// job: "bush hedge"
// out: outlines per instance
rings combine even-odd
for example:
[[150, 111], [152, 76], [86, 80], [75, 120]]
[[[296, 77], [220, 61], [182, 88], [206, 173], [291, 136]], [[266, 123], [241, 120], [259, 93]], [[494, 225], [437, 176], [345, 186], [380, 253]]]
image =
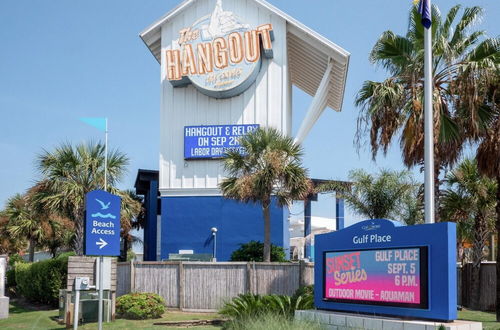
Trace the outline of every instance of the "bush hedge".
[[[248, 261], [263, 262], [263, 257], [264, 245], [262, 242], [253, 240], [244, 244], [240, 244], [240, 248], [232, 252], [230, 261]], [[271, 262], [286, 262], [286, 255], [283, 247], [278, 246], [271, 244]]]
[[116, 312], [119, 317], [127, 319], [145, 319], [160, 318], [165, 312], [165, 302], [163, 298], [157, 294], [153, 293], [131, 293], [119, 297], [116, 302]]
[[15, 275], [16, 293], [21, 296], [30, 301], [54, 306], [58, 306], [59, 296], [59, 290], [66, 287], [67, 271], [68, 255], [66, 254], [54, 259], [50, 259], [32, 263], [15, 263]]

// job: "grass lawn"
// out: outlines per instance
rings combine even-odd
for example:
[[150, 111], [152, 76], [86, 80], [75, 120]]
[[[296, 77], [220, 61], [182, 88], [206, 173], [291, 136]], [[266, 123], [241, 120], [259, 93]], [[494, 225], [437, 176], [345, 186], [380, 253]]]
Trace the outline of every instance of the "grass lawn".
[[[65, 329], [65, 327], [57, 323], [55, 320], [58, 315], [58, 310], [35, 310], [24, 308], [14, 303], [10, 305], [10, 313], [8, 319], [0, 320], [0, 329]], [[212, 319], [219, 316], [214, 313], [187, 313], [175, 311], [169, 311], [163, 315], [161, 319], [137, 321], [118, 319], [112, 323], [103, 323], [103, 328], [114, 329], [155, 329], [159, 330], [168, 329], [182, 329], [178, 327], [155, 326], [152, 324], [156, 322], [167, 321], [196, 320], [205, 319]], [[196, 330], [212, 330], [221, 328], [214, 326], [201, 326], [192, 328]], [[97, 323], [90, 323], [79, 327], [79, 329], [97, 329]]]
[[482, 312], [478, 311], [467, 310], [463, 310], [458, 312], [459, 319], [466, 320], [481, 322], [483, 323], [483, 329], [496, 330], [500, 329], [500, 322], [496, 322], [496, 318], [495, 313]]

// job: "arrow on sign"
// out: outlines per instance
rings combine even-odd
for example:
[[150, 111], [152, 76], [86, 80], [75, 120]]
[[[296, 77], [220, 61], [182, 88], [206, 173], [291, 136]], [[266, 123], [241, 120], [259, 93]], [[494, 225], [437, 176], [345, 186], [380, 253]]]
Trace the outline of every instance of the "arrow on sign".
[[99, 249], [101, 249], [107, 245], [108, 243], [101, 238], [98, 239], [101, 241], [97, 242], [96, 241], [96, 245], [100, 246], [99, 247]]

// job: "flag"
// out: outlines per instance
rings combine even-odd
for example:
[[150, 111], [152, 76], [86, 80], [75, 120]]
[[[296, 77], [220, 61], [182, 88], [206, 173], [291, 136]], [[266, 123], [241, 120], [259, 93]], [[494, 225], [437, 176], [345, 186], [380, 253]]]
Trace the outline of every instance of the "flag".
[[78, 118], [85, 123], [98, 129], [104, 132], [106, 132], [107, 128], [107, 118], [93, 117], [81, 117], [83, 118]]
[[432, 22], [431, 17], [431, 11], [430, 0], [420, 0], [419, 3], [418, 7], [418, 11], [421, 15], [421, 22], [424, 27], [428, 29], [430, 28]]

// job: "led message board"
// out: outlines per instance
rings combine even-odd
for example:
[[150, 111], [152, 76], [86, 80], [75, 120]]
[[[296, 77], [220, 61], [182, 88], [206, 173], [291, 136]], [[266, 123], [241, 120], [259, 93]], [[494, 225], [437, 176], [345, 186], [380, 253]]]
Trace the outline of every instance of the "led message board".
[[184, 127], [184, 159], [213, 159], [222, 158], [230, 150], [237, 151], [244, 155], [244, 148], [240, 146], [239, 139], [243, 136], [259, 128], [258, 124], [252, 124], [248, 125], [220, 125], [198, 126], [188, 126]]
[[374, 304], [390, 306], [421, 308], [427, 308], [427, 247], [411, 247], [413, 248], [364, 250], [336, 251], [324, 252], [324, 300], [348, 303]]
[[456, 225], [452, 223], [442, 223], [407, 226], [396, 226], [396, 222], [383, 219], [374, 219], [360, 222], [341, 230], [325, 234], [315, 235], [314, 302], [317, 309], [364, 313], [372, 315], [386, 315], [447, 321], [455, 320], [457, 316], [456, 247]]

